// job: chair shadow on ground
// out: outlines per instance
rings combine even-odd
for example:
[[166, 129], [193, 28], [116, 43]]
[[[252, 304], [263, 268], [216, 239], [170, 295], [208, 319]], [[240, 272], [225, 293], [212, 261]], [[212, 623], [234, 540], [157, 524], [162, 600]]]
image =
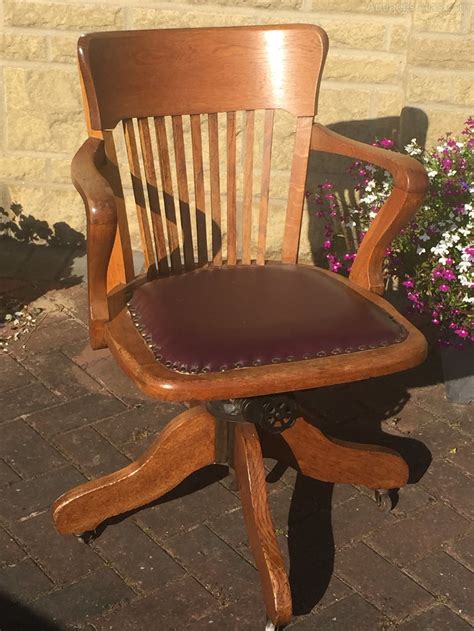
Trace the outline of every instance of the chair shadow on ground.
[[7, 594], [0, 592], [0, 627], [1, 631], [63, 631], [64, 627], [59, 625], [45, 617], [37, 613], [27, 605], [19, 602]]

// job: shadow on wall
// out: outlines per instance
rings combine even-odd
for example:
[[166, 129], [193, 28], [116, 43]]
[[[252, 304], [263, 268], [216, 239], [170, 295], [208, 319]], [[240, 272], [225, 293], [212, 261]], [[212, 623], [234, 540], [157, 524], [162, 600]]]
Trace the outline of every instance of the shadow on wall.
[[[400, 116], [393, 116], [374, 119], [343, 121], [327, 125], [333, 131], [352, 139], [371, 144], [378, 138], [389, 137], [395, 141], [400, 150], [415, 137], [421, 146], [425, 147], [428, 127], [428, 117], [421, 109], [409, 107], [403, 107]], [[348, 212], [350, 208], [356, 206], [356, 199], [354, 191], [354, 177], [347, 172], [354, 159], [315, 151], [311, 152], [306, 185], [306, 190], [310, 192], [316, 192], [318, 185], [329, 179], [335, 186], [335, 195], [340, 200], [344, 212]], [[318, 265], [326, 266], [324, 255], [322, 251], [323, 233], [321, 222], [316, 216], [314, 202], [309, 201], [308, 205], [309, 219], [309, 238], [314, 262]]]
[[82, 282], [84, 278], [86, 266], [85, 260], [86, 242], [84, 235], [76, 231], [64, 222], [58, 222], [51, 226], [45, 221], [26, 214], [21, 205], [12, 203], [9, 209], [0, 208], [0, 327], [4, 322], [5, 317], [31, 303], [50, 290], [74, 286]]

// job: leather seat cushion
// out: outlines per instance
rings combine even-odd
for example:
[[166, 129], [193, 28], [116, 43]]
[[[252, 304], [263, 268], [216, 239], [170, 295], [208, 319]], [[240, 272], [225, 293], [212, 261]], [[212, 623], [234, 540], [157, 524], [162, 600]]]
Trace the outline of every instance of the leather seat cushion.
[[316, 268], [294, 265], [240, 265], [236, 266], [207, 267], [173, 276], [150, 281], [135, 289], [128, 305], [134, 322], [159, 361], [172, 370], [185, 373], [212, 372], [356, 352], [393, 344], [405, 339], [407, 331], [383, 310], [349, 287]]

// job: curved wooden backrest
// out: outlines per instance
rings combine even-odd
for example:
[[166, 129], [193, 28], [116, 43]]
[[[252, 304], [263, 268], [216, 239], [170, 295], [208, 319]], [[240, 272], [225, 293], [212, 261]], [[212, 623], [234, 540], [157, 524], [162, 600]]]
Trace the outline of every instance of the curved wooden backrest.
[[[309, 25], [264, 26], [158, 30], [94, 33], [80, 37], [78, 51], [90, 134], [105, 137], [107, 158], [116, 169], [114, 186], [119, 208], [119, 235], [110, 266], [123, 267], [125, 280], [131, 280], [134, 274], [118, 157], [112, 131], [121, 121], [146, 266], [163, 273], [175, 272], [207, 263], [222, 264], [224, 248], [226, 263], [264, 263], [268, 217], [275, 110], [285, 110], [295, 117], [295, 145], [286, 149], [292, 155], [281, 257], [284, 262], [295, 262], [297, 258], [312, 124], [315, 113], [321, 74], [328, 46], [326, 33], [318, 27]], [[262, 150], [255, 156], [257, 113], [262, 111]], [[260, 181], [256, 187], [254, 173], [257, 163]], [[259, 194], [258, 211], [254, 210], [255, 196]], [[226, 190], [225, 210], [222, 201], [222, 188]], [[242, 148], [237, 152], [237, 137]]]
[[308, 25], [285, 25], [281, 26], [268, 26], [154, 30], [93, 33], [80, 38], [78, 46], [80, 65], [86, 91], [92, 129], [112, 129], [119, 121], [127, 118], [264, 109], [284, 109], [297, 116], [314, 116], [319, 78], [327, 47], [326, 34], [319, 27]]

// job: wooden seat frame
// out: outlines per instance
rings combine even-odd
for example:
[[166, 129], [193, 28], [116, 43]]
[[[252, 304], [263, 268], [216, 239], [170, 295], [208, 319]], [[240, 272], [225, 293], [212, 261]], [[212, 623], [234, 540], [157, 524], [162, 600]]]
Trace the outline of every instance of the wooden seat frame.
[[[57, 530], [62, 533], [90, 532], [105, 520], [158, 499], [198, 469], [214, 463], [228, 463], [236, 472], [250, 544], [259, 570], [267, 614], [274, 625], [288, 624], [292, 612], [290, 588], [268, 507], [263, 457], [270, 457], [318, 480], [363, 485], [372, 489], [393, 489], [407, 484], [408, 466], [398, 454], [382, 447], [343, 442], [326, 436], [302, 415], [291, 428], [276, 436], [245, 422], [232, 423], [212, 417], [203, 402], [292, 391], [359, 380], [404, 370], [422, 362], [426, 355], [426, 339], [383, 298], [383, 259], [387, 246], [418, 209], [428, 185], [424, 168], [412, 158], [345, 138], [313, 122], [321, 72], [327, 50], [327, 36], [320, 28], [304, 25], [276, 27], [249, 27], [143, 32], [146, 43], [157, 37], [166, 58], [173, 58], [176, 32], [198, 44], [203, 59], [216, 54], [215, 38], [227, 43], [226, 53], [239, 52], [241, 65], [235, 62], [235, 76], [242, 81], [243, 94], [232, 99], [223, 91], [219, 62], [208, 65], [204, 81], [188, 73], [189, 90], [186, 99], [171, 89], [171, 97], [149, 85], [134, 99], [126, 100], [128, 68], [122, 68], [120, 77], [103, 78], [94, 63], [94, 46], [108, 45], [124, 33], [97, 34], [80, 38], [79, 53], [89, 137], [73, 159], [72, 178], [86, 205], [88, 234], [88, 284], [90, 307], [90, 335], [92, 348], [108, 347], [121, 367], [146, 394], [162, 400], [187, 402], [190, 408], [172, 420], [141, 458], [117, 472], [86, 483], [64, 494], [54, 504], [53, 515]], [[324, 272], [380, 306], [405, 327], [409, 336], [398, 344], [360, 352], [303, 361], [233, 370], [228, 372], [188, 375], [170, 371], [158, 362], [134, 326], [125, 304], [132, 288], [146, 281], [146, 275], [134, 276], [117, 161], [110, 131], [118, 121], [126, 119], [135, 194], [137, 173], [133, 174], [134, 146], [129, 116], [137, 116], [146, 149], [147, 127], [143, 117], [158, 116], [157, 136], [162, 115], [171, 115], [178, 142], [174, 149], [179, 159], [181, 114], [195, 116], [208, 111], [211, 144], [217, 133], [215, 113], [247, 109], [247, 131], [253, 123], [248, 111], [259, 108], [284, 108], [298, 117], [281, 263], [296, 263], [309, 149], [352, 157], [386, 168], [393, 176], [393, 190], [365, 237], [355, 259], [349, 280]], [[212, 260], [188, 264], [194, 253], [183, 242], [183, 261], [174, 247], [176, 217], [165, 198], [166, 223], [170, 253], [163, 255], [163, 226], [155, 226], [157, 271], [162, 274], [180, 273], [196, 264], [207, 265], [237, 264], [234, 228], [229, 214], [228, 257], [226, 262], [214, 247]], [[253, 57], [276, 32], [285, 52], [284, 80], [298, 83], [299, 92], [290, 84], [284, 94], [268, 82], [267, 93], [257, 95], [245, 79]], [[250, 264], [249, 194], [244, 195], [244, 237], [242, 262]], [[120, 48], [118, 66], [134, 62], [136, 34]], [[142, 220], [141, 229], [147, 266], [154, 260], [149, 250], [150, 230]], [[213, 174], [219, 165], [211, 162], [211, 179], [214, 183], [212, 217], [217, 222], [220, 210]], [[264, 264], [265, 231], [260, 230], [256, 264]], [[263, 181], [261, 216], [266, 222], [268, 211], [268, 189]], [[178, 181], [180, 203], [187, 195], [183, 181]], [[261, 68], [271, 75], [273, 66], [266, 57]], [[147, 185], [153, 184], [153, 174], [145, 161]], [[166, 181], [167, 153], [159, 156]], [[251, 174], [251, 161], [247, 154], [243, 175]], [[248, 54], [237, 43], [246, 37], [249, 43]], [[197, 112], [192, 97], [203, 94]], [[102, 81], [109, 91], [105, 108]], [[124, 81], [124, 85], [110, 88], [112, 81]], [[232, 164], [232, 137], [230, 133], [229, 156]], [[143, 76], [152, 71], [144, 64]], [[273, 115], [267, 115], [267, 123], [273, 122]], [[226, 118], [232, 129], [232, 115]], [[183, 232], [187, 228], [181, 215]], [[215, 110], [208, 105], [216, 100]]]

